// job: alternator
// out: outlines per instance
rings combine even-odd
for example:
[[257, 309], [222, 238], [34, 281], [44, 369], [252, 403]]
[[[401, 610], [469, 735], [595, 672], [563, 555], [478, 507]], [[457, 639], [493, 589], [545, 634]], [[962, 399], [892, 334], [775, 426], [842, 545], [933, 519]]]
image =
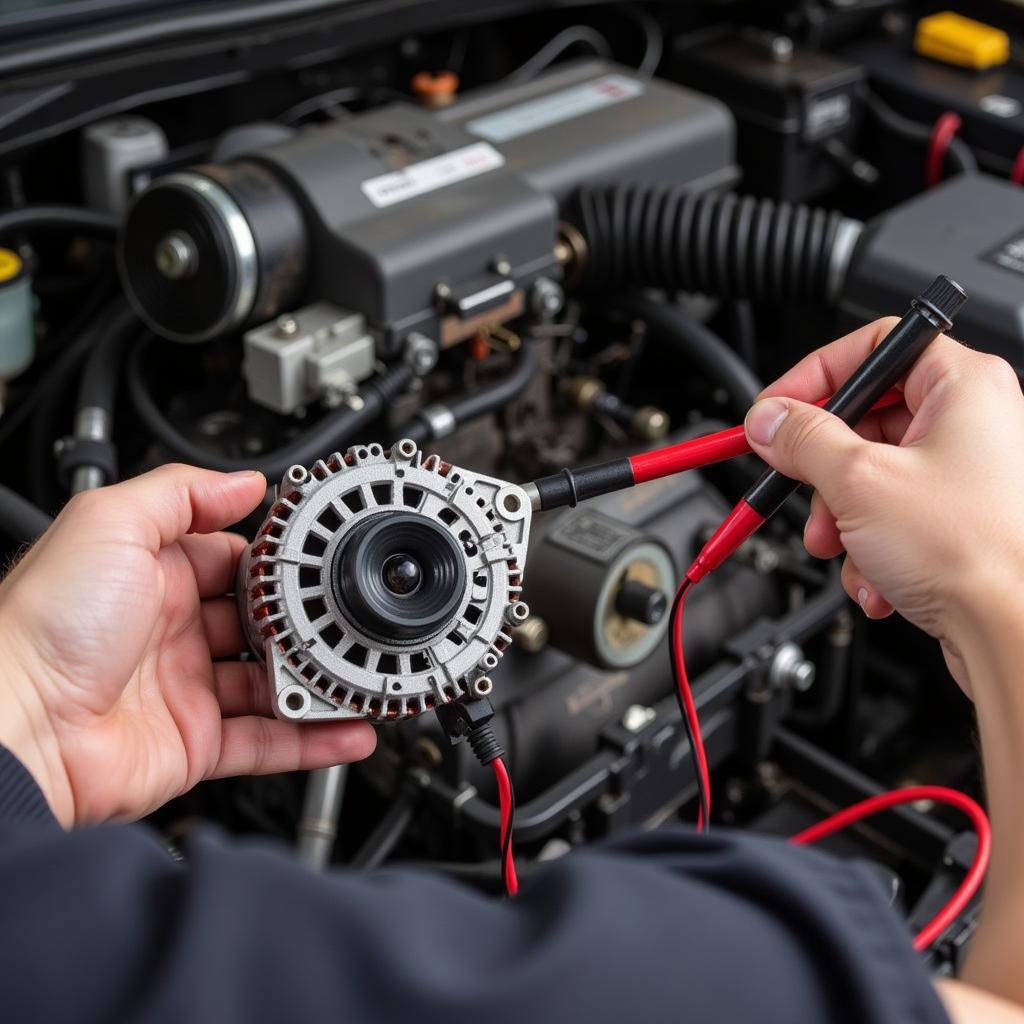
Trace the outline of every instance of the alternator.
[[287, 720], [325, 720], [360, 717], [383, 721], [403, 719], [465, 697], [485, 697], [493, 688], [489, 676], [511, 641], [509, 630], [529, 615], [520, 597], [531, 515], [530, 499], [520, 487], [454, 467], [433, 454], [425, 458], [413, 441], [405, 438], [386, 451], [376, 444], [355, 447], [306, 468], [293, 465], [285, 475], [267, 519], [240, 562], [238, 594], [252, 649], [266, 661], [275, 714]]

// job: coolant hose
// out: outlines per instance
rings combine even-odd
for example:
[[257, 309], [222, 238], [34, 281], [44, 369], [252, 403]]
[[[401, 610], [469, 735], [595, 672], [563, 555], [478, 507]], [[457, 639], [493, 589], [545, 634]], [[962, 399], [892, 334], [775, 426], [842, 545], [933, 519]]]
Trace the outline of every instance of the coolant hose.
[[592, 290], [618, 289], [630, 285], [768, 303], [832, 303], [838, 298], [852, 251], [864, 225], [836, 211], [728, 193], [692, 193], [685, 188], [654, 183], [582, 186], [575, 195], [572, 220], [583, 239], [582, 284]]

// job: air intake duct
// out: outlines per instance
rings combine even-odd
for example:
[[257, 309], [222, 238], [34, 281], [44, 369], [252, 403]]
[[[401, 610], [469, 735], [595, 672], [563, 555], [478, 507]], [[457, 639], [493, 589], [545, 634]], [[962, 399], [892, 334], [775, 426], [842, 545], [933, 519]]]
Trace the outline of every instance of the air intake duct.
[[655, 184], [620, 184], [581, 187], [575, 195], [573, 225], [580, 234], [581, 285], [592, 290], [608, 290], [630, 285], [676, 291], [685, 291], [760, 303], [833, 304], [839, 296], [850, 258], [864, 225], [836, 211], [728, 193], [696, 193], [685, 188]]

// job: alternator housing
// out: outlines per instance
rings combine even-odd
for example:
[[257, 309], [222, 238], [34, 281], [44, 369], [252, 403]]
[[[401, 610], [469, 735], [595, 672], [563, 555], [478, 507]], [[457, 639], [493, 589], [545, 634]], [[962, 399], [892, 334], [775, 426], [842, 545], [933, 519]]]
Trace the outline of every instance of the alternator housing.
[[[252, 649], [266, 661], [274, 713], [287, 721], [362, 718], [383, 721], [405, 719], [466, 696], [483, 696], [492, 686], [488, 677], [511, 641], [509, 629], [529, 614], [520, 597], [531, 514], [529, 498], [520, 487], [456, 467], [433, 455], [426, 456], [407, 438], [386, 451], [379, 445], [357, 446], [306, 467], [294, 466], [285, 474], [270, 513], [240, 563], [237, 592]], [[339, 592], [336, 569], [343, 546], [371, 522], [393, 516], [407, 523], [409, 515], [423, 518], [434, 531], [443, 530], [464, 558], [465, 574], [458, 574], [460, 591], [450, 616], [428, 635], [411, 640], [372, 634], [355, 621], [347, 595]]]

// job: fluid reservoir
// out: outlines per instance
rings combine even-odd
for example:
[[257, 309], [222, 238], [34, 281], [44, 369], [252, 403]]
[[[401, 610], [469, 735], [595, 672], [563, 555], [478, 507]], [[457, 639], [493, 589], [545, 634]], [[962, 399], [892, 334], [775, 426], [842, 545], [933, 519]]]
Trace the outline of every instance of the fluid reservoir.
[[12, 379], [25, 370], [32, 361], [34, 353], [33, 297], [30, 278], [20, 257], [10, 249], [0, 248], [0, 381]]

